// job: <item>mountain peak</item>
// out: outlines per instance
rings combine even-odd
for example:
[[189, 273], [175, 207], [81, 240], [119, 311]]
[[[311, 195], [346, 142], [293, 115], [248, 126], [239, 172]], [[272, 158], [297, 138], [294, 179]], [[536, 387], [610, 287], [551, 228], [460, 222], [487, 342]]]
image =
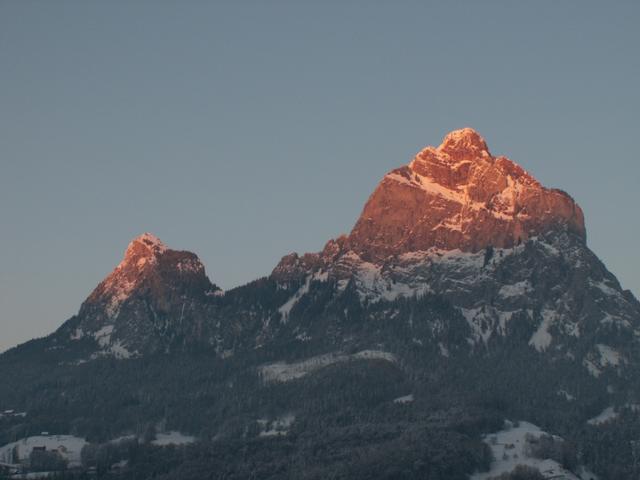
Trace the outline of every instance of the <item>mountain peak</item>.
[[468, 159], [464, 157], [491, 156], [484, 138], [478, 132], [471, 128], [466, 127], [462, 129], [452, 131], [445, 136], [441, 144], [437, 149], [440, 152], [448, 154], [452, 159]]
[[546, 188], [516, 163], [503, 156], [495, 157], [491, 155], [484, 139], [472, 128], [464, 128], [449, 133], [438, 147], [429, 146], [420, 151], [409, 164], [391, 171], [385, 176], [369, 199], [347, 242], [348, 246], [364, 258], [382, 260], [388, 256], [434, 248], [475, 252], [489, 246], [508, 248], [560, 225], [584, 239], [586, 235], [582, 210], [569, 195], [559, 190]]
[[95, 338], [103, 353], [116, 355], [123, 358], [138, 352], [158, 348], [159, 342], [172, 341], [169, 337], [160, 339], [157, 335], [163, 336], [165, 331], [183, 332], [199, 329], [204, 319], [209, 296], [219, 289], [207, 277], [202, 263], [194, 253], [170, 249], [157, 237], [149, 233], [145, 233], [130, 241], [123, 259], [115, 269], [96, 287], [83, 304], [78, 315], [78, 329], [72, 334], [73, 339], [89, 335]]
[[125, 256], [126, 257], [134, 255], [151, 255], [156, 256], [165, 253], [169, 248], [156, 236], [150, 233], [144, 233], [133, 239], [129, 244], [126, 251]]

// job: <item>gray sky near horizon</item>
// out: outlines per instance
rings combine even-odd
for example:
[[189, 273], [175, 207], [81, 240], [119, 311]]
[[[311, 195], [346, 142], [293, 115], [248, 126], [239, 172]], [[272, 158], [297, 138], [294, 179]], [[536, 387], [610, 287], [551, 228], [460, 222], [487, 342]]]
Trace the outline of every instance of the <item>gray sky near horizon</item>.
[[640, 296], [638, 145], [640, 137], [640, 2], [546, 1], [539, 2], [245, 1], [193, 2], [0, 1], [0, 351], [36, 336], [49, 334], [77, 311], [82, 301], [120, 259], [130, 239], [145, 231], [153, 232], [172, 248], [196, 251], [213, 281], [226, 289], [267, 274], [284, 254], [319, 250], [328, 239], [350, 230], [371, 191], [386, 171], [404, 164], [426, 144], [437, 144], [449, 130], [471, 125], [483, 135], [493, 153], [510, 156], [547, 186], [567, 190], [584, 207], [590, 246], [625, 286]]

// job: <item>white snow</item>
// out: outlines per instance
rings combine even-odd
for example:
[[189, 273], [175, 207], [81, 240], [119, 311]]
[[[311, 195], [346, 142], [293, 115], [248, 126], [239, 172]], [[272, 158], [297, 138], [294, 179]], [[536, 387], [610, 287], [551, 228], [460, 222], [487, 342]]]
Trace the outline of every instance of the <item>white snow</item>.
[[167, 246], [156, 236], [150, 233], [146, 232], [141, 235], [137, 237], [129, 244], [128, 248], [137, 243], [143, 244], [147, 249], [151, 250], [156, 253], [163, 253], [168, 250]]
[[616, 290], [608, 285], [603, 281], [599, 281], [601, 282], [591, 282], [592, 285], [599, 289], [605, 294], [608, 296], [617, 296], [620, 294]]
[[513, 311], [505, 311], [495, 310], [498, 316], [498, 332], [504, 336], [507, 332], [506, 327], [508, 322], [512, 319], [515, 312]]
[[305, 282], [287, 302], [278, 309], [284, 322], [287, 320], [291, 310], [297, 303], [309, 290], [312, 278], [310, 274], [306, 279]]
[[597, 344], [596, 346], [600, 355], [600, 364], [602, 367], [613, 366], [618, 366], [621, 361], [621, 354], [611, 347], [603, 344]]
[[70, 340], [79, 340], [83, 338], [84, 337], [84, 333], [82, 329], [81, 328], [77, 328], [74, 332], [73, 331], [70, 337]]
[[196, 273], [203, 272], [204, 268], [201, 262], [197, 259], [188, 258], [182, 260], [178, 262], [176, 266], [178, 270], [182, 273]]
[[405, 396], [399, 397], [393, 400], [393, 403], [402, 404], [406, 404], [414, 402], [414, 394], [410, 394]]
[[[361, 300], [366, 300], [371, 302], [386, 301], [392, 301], [398, 298], [419, 297], [434, 291], [433, 287], [430, 283], [430, 278], [424, 275], [432, 268], [437, 269], [444, 268], [456, 271], [460, 275], [455, 278], [451, 278], [446, 282], [452, 285], [447, 291], [456, 291], [468, 284], [471, 289], [478, 280], [478, 276], [482, 274], [484, 263], [484, 253], [466, 253], [459, 250], [448, 251], [432, 248], [428, 250], [410, 252], [400, 255], [397, 263], [390, 269], [378, 264], [364, 261], [353, 251], [348, 252], [341, 256], [336, 268], [340, 270], [346, 270], [354, 272], [353, 280]], [[339, 279], [338, 284], [338, 291], [344, 291], [350, 279]], [[507, 255], [515, 249], [504, 250]], [[497, 250], [496, 256], [501, 254], [502, 250]]]
[[[381, 265], [376, 265], [370, 262], [360, 261], [357, 270], [355, 279], [358, 286], [358, 290], [367, 292], [372, 291], [377, 292], [385, 290], [381, 276]], [[357, 257], [359, 261], [361, 259]]]
[[16, 412], [13, 410], [4, 410], [6, 411], [0, 413], [0, 420], [1, 418], [10, 417], [23, 417], [23, 418], [27, 416], [27, 412]]
[[114, 356], [117, 359], [128, 359], [135, 355], [123, 346], [121, 341], [119, 340], [110, 345], [109, 350]]
[[135, 282], [127, 278], [119, 271], [129, 261], [125, 258], [117, 267], [115, 273], [111, 274], [108, 278], [105, 285], [105, 296], [109, 298], [108, 304], [106, 305], [105, 310], [109, 318], [113, 319], [117, 318], [121, 306], [130, 296], [136, 286]]
[[558, 389], [557, 394], [563, 397], [568, 401], [570, 402], [575, 400], [575, 397], [576, 396], [572, 395], [565, 390], [559, 390]]
[[331, 364], [346, 360], [345, 355], [332, 353], [317, 356], [301, 361], [293, 363], [288, 363], [280, 362], [264, 365], [259, 367], [259, 371], [265, 381], [270, 382], [276, 381], [279, 382], [287, 382], [304, 376]]
[[525, 295], [532, 290], [531, 285], [529, 281], [522, 281], [514, 284], [502, 286], [499, 292], [499, 295], [506, 298], [511, 297], [516, 297]]
[[620, 410], [627, 409], [637, 414], [640, 410], [640, 405], [627, 403], [623, 405], [616, 408], [612, 406], [605, 408], [600, 414], [590, 419], [586, 422], [591, 425], [597, 426], [605, 424], [619, 417], [620, 413]]
[[147, 263], [147, 259], [146, 257], [142, 257], [136, 262], [136, 266], [140, 269], [142, 269]]
[[222, 359], [226, 359], [232, 357], [234, 354], [235, 353], [233, 349], [224, 349], [221, 353], [220, 355]]
[[416, 174], [415, 177], [424, 191], [445, 198], [445, 199], [459, 203], [466, 203], [470, 200], [467, 194], [456, 190], [450, 189], [434, 181], [432, 178]]
[[598, 415], [592, 418], [587, 421], [588, 424], [598, 426], [606, 423], [616, 418], [617, 418], [618, 414], [613, 407], [607, 407]]
[[564, 333], [574, 337], [579, 338], [581, 333], [579, 324], [571, 321], [567, 319], [564, 319], [564, 322], [560, 324]]
[[470, 341], [475, 342], [482, 340], [486, 345], [493, 332], [489, 322], [482, 321], [487, 319], [484, 309], [485, 307], [468, 308], [461, 308], [459, 309], [462, 314], [473, 331], [474, 338]]
[[364, 350], [350, 356], [350, 358], [355, 359], [368, 359], [366, 360], [378, 359], [385, 360], [392, 363], [397, 363], [397, 358], [392, 353], [376, 350]]
[[93, 335], [96, 340], [101, 347], [105, 347], [109, 345], [112, 333], [114, 329], [114, 325], [107, 325], [96, 331]]
[[109, 441], [108, 443], [115, 444], [122, 442], [136, 440], [137, 436], [133, 434], [126, 434], [128, 435], [123, 435], [119, 437], [117, 437]]
[[542, 352], [548, 348], [552, 341], [552, 337], [548, 330], [554, 320], [556, 315], [554, 311], [545, 309], [542, 312], [543, 319], [538, 328], [529, 341], [529, 345], [534, 347], [537, 351]]
[[313, 338], [305, 332], [303, 332], [296, 335], [296, 339], [300, 341], [305, 342], [309, 341]]
[[263, 365], [257, 368], [260, 374], [265, 382], [286, 382], [303, 377], [320, 369], [332, 364], [346, 362], [351, 360], [368, 359], [366, 360], [377, 359], [385, 360], [393, 363], [397, 362], [396, 356], [388, 352], [373, 350], [366, 350], [350, 355], [338, 352], [334, 352], [313, 357], [300, 361], [292, 363], [279, 362]]
[[617, 367], [624, 361], [624, 357], [617, 351], [608, 345], [600, 344], [596, 344], [595, 352], [594, 350], [583, 360], [583, 364], [589, 371], [591, 375], [597, 378], [601, 375], [604, 368], [611, 367]]
[[16, 479], [16, 480], [20, 479], [29, 480], [33, 479], [33, 480], [45, 478], [51, 478], [57, 475], [59, 472], [31, 472], [27, 473], [24, 473], [11, 475], [10, 479]]
[[326, 282], [328, 279], [328, 272], [318, 271], [312, 275], [308, 275], [303, 285], [296, 291], [294, 295], [285, 302], [278, 310], [281, 315], [282, 320], [286, 322], [292, 309], [304, 295], [308, 293], [312, 281]]
[[[516, 198], [520, 195], [523, 187], [520, 181], [510, 176], [507, 177], [508, 185], [496, 198], [497, 202], [503, 206], [502, 210], [488, 209], [485, 203], [474, 200], [468, 193], [469, 184], [454, 188], [450, 188], [439, 183], [429, 176], [425, 176], [416, 172], [415, 164], [425, 162], [421, 155], [424, 150], [410, 163], [410, 173], [408, 172], [408, 177], [398, 173], [392, 172], [386, 175], [384, 179], [397, 183], [422, 190], [428, 194], [439, 197], [447, 201], [457, 203], [468, 209], [476, 211], [482, 210], [496, 218], [509, 221], [517, 217], [527, 217], [524, 213], [516, 214], [515, 207]], [[440, 225], [435, 228], [446, 228], [453, 230], [461, 231], [462, 227], [459, 217], [457, 222], [449, 222]], [[441, 156], [437, 150], [431, 150], [431, 154]], [[460, 165], [468, 162], [459, 162]]]
[[601, 320], [601, 323], [606, 324], [610, 324], [619, 326], [623, 328], [631, 328], [631, 323], [625, 318], [618, 316], [611, 315], [610, 313], [604, 312], [604, 316]]
[[415, 287], [404, 283], [397, 283], [390, 279], [383, 276], [381, 272], [381, 267], [365, 262], [358, 269], [355, 280], [361, 300], [368, 299], [375, 302], [382, 300], [392, 301], [400, 297], [409, 297], [420, 294], [426, 291], [428, 287], [424, 286]]
[[[524, 465], [538, 469], [546, 479], [581, 480], [576, 475], [562, 467], [557, 461], [550, 459], [540, 459], [530, 456], [531, 450], [531, 441], [539, 438], [546, 433], [537, 426], [527, 422], [521, 421], [516, 428], [511, 422], [506, 422], [505, 429], [485, 436], [484, 441], [491, 448], [494, 458], [489, 471], [477, 473], [471, 476], [471, 480], [484, 480], [511, 472], [519, 465]], [[562, 441], [561, 437], [554, 436], [558, 441]]]
[[583, 361], [583, 365], [587, 368], [589, 372], [593, 377], [598, 378], [601, 374], [602, 372], [599, 367], [590, 360], [586, 358]]
[[313, 279], [314, 281], [325, 282], [329, 279], [329, 275], [328, 271], [319, 271], [314, 274]]
[[111, 355], [117, 359], [128, 359], [140, 354], [136, 351], [132, 352], [127, 349], [121, 340], [112, 341], [112, 338], [114, 330], [114, 325], [106, 325], [93, 333], [93, 336], [101, 348], [101, 350], [92, 354], [90, 358], [94, 359], [105, 356]]
[[177, 431], [169, 431], [171, 432], [157, 433], [156, 435], [156, 439], [151, 442], [153, 444], [158, 446], [177, 445], [182, 445], [194, 443], [197, 439], [193, 436], [189, 436]]
[[18, 457], [20, 461], [28, 461], [31, 451], [36, 447], [44, 447], [48, 450], [55, 450], [59, 451], [63, 458], [67, 459], [70, 467], [81, 466], [81, 450], [87, 443], [85, 439], [69, 435], [41, 435], [25, 438], [16, 442], [10, 443], [0, 448], [0, 461], [4, 463], [12, 463], [14, 447], [17, 447]]
[[283, 436], [289, 434], [289, 429], [295, 420], [295, 415], [291, 414], [288, 414], [271, 421], [264, 419], [257, 420], [263, 429], [259, 434], [259, 436], [264, 437]]

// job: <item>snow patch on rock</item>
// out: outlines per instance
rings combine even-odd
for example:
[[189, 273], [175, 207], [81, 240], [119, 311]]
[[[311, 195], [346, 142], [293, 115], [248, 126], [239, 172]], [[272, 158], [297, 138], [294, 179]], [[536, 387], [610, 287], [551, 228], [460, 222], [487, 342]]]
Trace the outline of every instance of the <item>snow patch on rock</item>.
[[195, 437], [187, 435], [177, 431], [168, 431], [170, 432], [158, 433], [156, 434], [156, 438], [151, 443], [158, 446], [179, 445], [184, 445], [193, 443], [197, 440]]
[[556, 315], [554, 311], [546, 309], [542, 311], [542, 317], [543, 319], [538, 328], [529, 341], [529, 345], [534, 347], [539, 352], [545, 351], [550, 345], [553, 339], [552, 335], [550, 334], [549, 329], [554, 320]]
[[598, 426], [604, 424], [617, 418], [619, 414], [615, 411], [613, 407], [606, 407], [601, 413], [594, 417], [588, 420], [587, 423], [591, 425]]
[[112, 334], [114, 329], [114, 325], [106, 325], [94, 333], [93, 335], [95, 339], [101, 347], [105, 347], [110, 344]]
[[266, 382], [286, 382], [301, 378], [325, 367], [333, 364], [356, 360], [384, 360], [393, 363], [397, 363], [397, 359], [392, 353], [375, 350], [364, 350], [351, 355], [343, 353], [334, 352], [316, 356], [300, 361], [292, 363], [279, 362], [263, 365], [258, 367], [258, 371], [262, 378]]
[[603, 367], [613, 366], [614, 367], [619, 366], [622, 358], [619, 352], [607, 345], [601, 344], [597, 344], [596, 347], [600, 355], [599, 363]]
[[283, 436], [287, 435], [296, 418], [294, 414], [289, 414], [279, 417], [274, 420], [260, 419], [257, 421], [261, 428], [259, 435], [261, 437], [268, 437]]
[[393, 403], [400, 404], [404, 404], [413, 403], [414, 401], [414, 394], [410, 394], [405, 396], [399, 397], [393, 400]]

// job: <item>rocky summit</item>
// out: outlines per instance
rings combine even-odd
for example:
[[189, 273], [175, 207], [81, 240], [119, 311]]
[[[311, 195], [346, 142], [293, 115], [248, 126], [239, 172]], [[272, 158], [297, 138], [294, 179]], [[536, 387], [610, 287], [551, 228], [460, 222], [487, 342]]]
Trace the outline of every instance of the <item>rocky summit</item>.
[[386, 173], [368, 201], [350, 234], [328, 241], [321, 252], [286, 255], [268, 276], [224, 292], [212, 284], [196, 254], [171, 249], [150, 233], [131, 241], [120, 264], [95, 288], [76, 314], [51, 335], [14, 348], [0, 357], [0, 466], [30, 455], [19, 450], [51, 440], [33, 433], [54, 430], [74, 445], [88, 445], [72, 458], [74, 467], [106, 478], [155, 479], [419, 479], [442, 480], [529, 479], [601, 480], [639, 477], [637, 439], [640, 432], [640, 304], [588, 247], [582, 210], [566, 192], [545, 187], [512, 160], [491, 154], [484, 139], [470, 128], [450, 132], [438, 147], [426, 147], [409, 164]]
[[102, 355], [112, 355], [118, 358], [127, 358], [147, 352], [178, 347], [185, 342], [193, 343], [204, 334], [207, 323], [207, 298], [220, 290], [206, 276], [204, 267], [196, 255], [190, 252], [171, 250], [153, 235], [146, 232], [130, 242], [120, 264], [98, 285], [81, 306], [78, 314], [65, 325], [64, 330], [74, 340], [90, 338], [96, 341], [98, 348], [93, 356]]
[[472, 129], [466, 128], [449, 133], [438, 147], [425, 147], [409, 164], [389, 172], [382, 180], [367, 202], [361, 215], [347, 240], [349, 247], [364, 258], [379, 260], [391, 255], [434, 248], [475, 252], [487, 247], [511, 247], [561, 224], [584, 239], [585, 229], [582, 210], [569, 195], [559, 190], [545, 188], [520, 166], [503, 156], [493, 157], [483, 138]]

